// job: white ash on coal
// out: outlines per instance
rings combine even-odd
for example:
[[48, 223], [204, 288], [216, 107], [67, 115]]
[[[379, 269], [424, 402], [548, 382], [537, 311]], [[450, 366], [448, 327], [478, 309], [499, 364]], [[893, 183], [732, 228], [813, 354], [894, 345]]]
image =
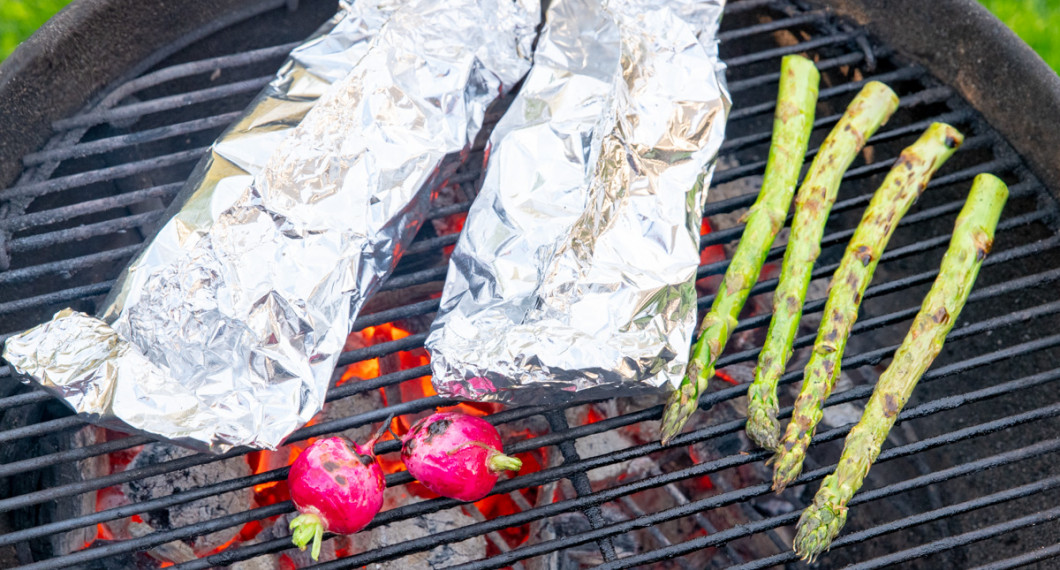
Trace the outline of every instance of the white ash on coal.
[[[251, 475], [251, 471], [244, 458], [236, 457], [155, 476], [134, 480], [121, 485], [120, 489], [126, 501], [136, 503]], [[151, 510], [141, 515], [143, 523], [152, 531], [169, 530], [232, 514], [246, 511], [254, 507], [253, 489], [249, 487], [161, 509]], [[125, 469], [130, 470], [171, 461], [194, 454], [187, 449], [164, 443], [153, 443], [144, 446]], [[235, 538], [241, 530], [240, 525], [219, 530], [183, 541], [195, 555], [202, 555], [208, 553]], [[130, 519], [108, 524], [119, 539], [146, 530], [139, 527], [133, 528]], [[179, 547], [151, 551], [152, 556], [175, 563], [180, 561], [168, 560], [168, 556], [181, 556]]]
[[[476, 522], [474, 518], [464, 513], [460, 506], [396, 522], [352, 535], [349, 539], [353, 552], [363, 552], [471, 525]], [[391, 561], [371, 564], [367, 567], [372, 570], [404, 570], [410, 568], [434, 569], [456, 565], [481, 559], [486, 557], [486, 537], [476, 536], [460, 542], [442, 544], [428, 551], [413, 554]], [[419, 502], [417, 498], [405, 493], [401, 499], [404, 504]]]

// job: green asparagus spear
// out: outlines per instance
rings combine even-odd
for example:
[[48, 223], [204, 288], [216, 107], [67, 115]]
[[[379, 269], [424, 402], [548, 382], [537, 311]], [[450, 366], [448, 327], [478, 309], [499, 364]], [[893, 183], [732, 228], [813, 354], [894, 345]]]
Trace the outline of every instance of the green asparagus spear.
[[813, 127], [820, 75], [812, 61], [793, 55], [783, 57], [778, 97], [773, 124], [773, 137], [759, 196], [747, 213], [745, 229], [709, 312], [703, 319], [685, 376], [680, 387], [670, 395], [662, 420], [662, 442], [666, 443], [677, 434], [697, 407], [698, 400], [714, 373], [714, 365], [737, 323], [737, 317], [758, 277], [766, 256], [777, 234], [784, 224], [796, 186]]
[[898, 98], [890, 88], [880, 82], [870, 82], [856, 96], [820, 148], [795, 198], [795, 211], [778, 285], [773, 298], [773, 315], [748, 394], [748, 408], [747, 435], [761, 447], [775, 451], [781, 434], [778, 413], [777, 384], [790, 358], [813, 268], [819, 254], [826, 221], [836, 198], [842, 176], [868, 139], [897, 110]]
[[860, 303], [882, 253], [898, 222], [923, 191], [932, 175], [955, 151], [963, 141], [963, 135], [951, 126], [934, 122], [915, 143], [904, 150], [871, 200], [857, 228], [831, 281], [828, 296], [811, 356], [804, 370], [803, 382], [791, 419], [774, 457], [774, 490], [781, 491], [800, 474], [806, 450], [823, 413], [823, 406], [839, 376], [841, 360], [850, 331], [856, 319]]
[[810, 507], [806, 509], [799, 520], [794, 545], [795, 552], [804, 559], [812, 560], [828, 548], [843, 526], [847, 517], [847, 504], [860, 487], [896, 419], [921, 377], [937, 356], [963, 307], [975, 282], [983, 260], [992, 247], [995, 229], [1009, 192], [1005, 184], [992, 175], [982, 174], [976, 177], [966, 203], [958, 217], [950, 244], [942, 262], [939, 274], [888, 368], [880, 377], [859, 421], [847, 437], [841, 458], [834, 473], [825, 478]]

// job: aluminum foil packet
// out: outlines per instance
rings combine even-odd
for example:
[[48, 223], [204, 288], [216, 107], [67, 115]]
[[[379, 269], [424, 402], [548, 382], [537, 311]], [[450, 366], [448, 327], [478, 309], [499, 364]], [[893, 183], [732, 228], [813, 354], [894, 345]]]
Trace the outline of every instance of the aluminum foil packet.
[[703, 205], [731, 105], [715, 40], [724, 0], [558, 0], [551, 5], [534, 57], [534, 65], [514, 102], [491, 135], [485, 179], [452, 257], [438, 315], [425, 342], [432, 358], [435, 388], [444, 396], [519, 403], [549, 403], [679, 385], [686, 365], [697, 313], [694, 279], [700, 256], [699, 237]]
[[481, 129], [487, 107], [526, 74], [541, 12], [537, 0], [414, 0], [349, 5], [325, 32], [295, 52], [277, 78], [236, 125], [219, 140], [181, 196], [177, 212], [128, 268], [99, 318], [64, 309], [48, 322], [8, 340], [3, 355], [19, 373], [28, 375], [94, 421], [126, 431], [150, 433], [190, 447], [220, 452], [239, 445], [274, 448], [321, 409], [335, 364], [358, 311], [393, 268], [427, 214], [431, 189], [454, 167]]

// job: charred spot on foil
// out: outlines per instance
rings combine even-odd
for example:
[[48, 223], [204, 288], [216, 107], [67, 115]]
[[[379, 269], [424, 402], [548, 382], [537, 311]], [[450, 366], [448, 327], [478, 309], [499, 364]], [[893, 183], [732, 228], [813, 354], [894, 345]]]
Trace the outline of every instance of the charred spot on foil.
[[340, 474], [341, 475], [336, 475], [334, 478], [335, 482], [339, 484], [344, 486], [347, 484], [347, 480], [344, 476]]
[[452, 424], [452, 420], [445, 419], [434, 422], [429, 425], [427, 429], [428, 434], [424, 439], [425, 443], [430, 443], [434, 437], [444, 434]]
[[374, 456], [370, 455], [363, 454], [357, 453], [357, 456], [360, 463], [365, 466], [369, 466], [375, 462]]
[[322, 466], [324, 470], [330, 473], [336, 471], [340, 467], [338, 463], [328, 460], [323, 463]]

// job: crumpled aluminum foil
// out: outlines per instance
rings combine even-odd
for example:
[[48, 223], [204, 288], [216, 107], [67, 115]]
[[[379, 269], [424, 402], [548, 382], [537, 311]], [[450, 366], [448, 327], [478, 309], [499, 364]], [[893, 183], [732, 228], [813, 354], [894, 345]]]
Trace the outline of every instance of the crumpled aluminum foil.
[[199, 166], [176, 214], [130, 266], [100, 319], [65, 309], [48, 322], [7, 341], [4, 356], [19, 372], [30, 376], [95, 421], [127, 431], [152, 433], [191, 447], [220, 452], [239, 445], [274, 448], [321, 409], [337, 358], [359, 309], [392, 269], [426, 216], [431, 188], [451, 172], [482, 126], [486, 108], [526, 74], [541, 12], [537, 0], [415, 0], [407, 2], [356, 3], [331, 30], [302, 47], [243, 119], [216, 143], [211, 161]]
[[439, 314], [425, 343], [432, 357], [435, 388], [444, 396], [522, 403], [548, 403], [678, 385], [684, 373], [696, 317], [695, 275], [700, 255], [699, 235], [703, 206], [730, 107], [715, 36], [724, 0], [557, 0], [550, 8], [532, 68], [516, 100], [492, 133], [485, 182], [472, 208], [450, 262]]

